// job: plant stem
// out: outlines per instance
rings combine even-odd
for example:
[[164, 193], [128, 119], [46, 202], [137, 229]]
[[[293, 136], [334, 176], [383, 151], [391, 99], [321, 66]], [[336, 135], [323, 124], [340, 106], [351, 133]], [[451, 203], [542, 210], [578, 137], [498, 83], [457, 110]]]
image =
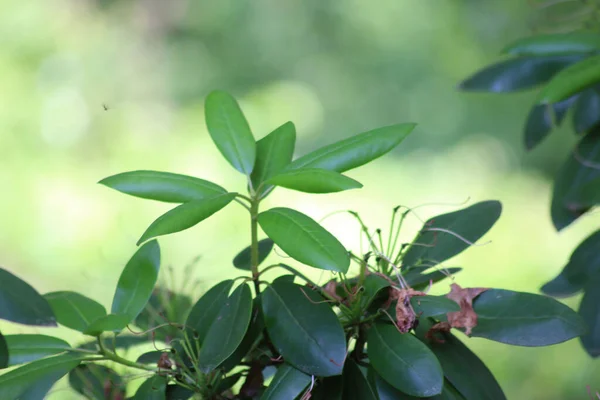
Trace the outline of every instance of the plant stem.
[[253, 198], [250, 205], [251, 225], [251, 268], [253, 281], [257, 297], [260, 293], [259, 282], [258, 283], [259, 273], [258, 268], [259, 260], [258, 237], [258, 213], [260, 200], [257, 198]]
[[157, 368], [134, 362], [121, 357], [114, 353], [106, 349], [102, 340], [99, 336], [98, 338], [98, 343], [100, 350], [101, 355], [107, 359], [132, 368], [140, 369], [153, 372], [158, 372]]

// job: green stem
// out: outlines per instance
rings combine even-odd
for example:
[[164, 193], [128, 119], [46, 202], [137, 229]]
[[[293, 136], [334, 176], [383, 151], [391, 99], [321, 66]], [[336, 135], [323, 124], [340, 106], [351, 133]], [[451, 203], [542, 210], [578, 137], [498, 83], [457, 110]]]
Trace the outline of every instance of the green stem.
[[114, 353], [106, 349], [102, 340], [99, 336], [98, 339], [98, 343], [100, 350], [100, 354], [107, 359], [123, 365], [138, 369], [154, 372], [158, 372], [158, 368], [152, 367], [134, 362], [121, 357]]
[[258, 268], [259, 260], [258, 237], [258, 220], [259, 200], [256, 198], [252, 200], [250, 205], [251, 223], [251, 265], [252, 277], [254, 281], [257, 297], [260, 292], [258, 282], [259, 274]]

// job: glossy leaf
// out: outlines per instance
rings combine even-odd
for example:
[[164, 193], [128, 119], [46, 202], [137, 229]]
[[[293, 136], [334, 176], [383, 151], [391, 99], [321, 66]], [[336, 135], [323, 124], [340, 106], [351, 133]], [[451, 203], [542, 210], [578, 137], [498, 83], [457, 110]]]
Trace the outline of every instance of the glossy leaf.
[[9, 352], [7, 343], [5, 338], [0, 331], [0, 369], [6, 368], [9, 364]]
[[68, 353], [34, 361], [12, 370], [0, 376], [0, 399], [39, 399], [43, 398], [53, 385], [57, 381], [78, 365], [82, 359], [89, 357], [79, 354]]
[[82, 333], [92, 336], [98, 336], [105, 332], [119, 332], [126, 327], [130, 320], [130, 316], [125, 314], [109, 314], [92, 322]]
[[584, 335], [580, 337], [582, 344], [584, 348], [590, 356], [596, 358], [600, 356], [600, 273], [598, 273], [586, 283], [585, 292], [579, 307], [579, 314], [585, 321], [588, 327], [588, 331]]
[[104, 366], [91, 363], [77, 366], [69, 374], [69, 385], [77, 392], [81, 394], [88, 399], [93, 400], [115, 399], [124, 398], [125, 393], [123, 379], [113, 370]]
[[273, 177], [267, 181], [271, 185], [284, 187], [290, 189], [308, 193], [332, 193], [352, 189], [361, 188], [363, 185], [355, 180], [334, 171], [316, 168], [301, 168], [296, 170], [285, 171]]
[[547, 82], [558, 72], [566, 67], [583, 59], [583, 55], [557, 55], [538, 57], [532, 56], [516, 58], [503, 61], [493, 64], [477, 72], [465, 80], [459, 85], [459, 89], [465, 91], [488, 92], [511, 92], [530, 89]]
[[582, 92], [579, 97], [575, 106], [573, 116], [573, 125], [575, 132], [579, 134], [586, 133], [600, 124], [600, 87], [596, 86]]
[[211, 288], [200, 298], [192, 308], [184, 325], [196, 332], [199, 344], [203, 343], [209, 330], [219, 313], [221, 304], [224, 304], [229, 297], [229, 293], [233, 285], [233, 280], [224, 280]]
[[546, 346], [563, 342], [586, 333], [586, 324], [578, 314], [565, 305], [549, 297], [527, 293], [496, 289], [490, 289], [479, 295], [474, 301], [474, 310], [478, 318], [477, 326], [472, 330], [472, 336], [484, 338], [508, 344], [522, 346]]
[[414, 396], [433, 396], [442, 392], [443, 376], [441, 367], [435, 356], [426, 346], [410, 333], [400, 334], [395, 326], [387, 324], [376, 324], [368, 331], [368, 353], [371, 364], [377, 373], [391, 385], [404, 393]]
[[343, 329], [337, 317], [331, 308], [324, 302], [322, 297], [306, 287], [281, 281], [278, 281], [267, 287], [261, 294], [261, 300], [265, 324], [270, 337], [274, 345], [286, 361], [296, 368], [308, 374], [323, 377], [341, 374], [346, 354], [346, 342]]
[[287, 364], [284, 364], [279, 367], [273, 379], [266, 390], [260, 398], [262, 400], [273, 400], [294, 399], [305, 390], [305, 389], [311, 382], [311, 376], [304, 373]]
[[600, 249], [600, 230], [598, 230], [584, 240], [573, 252], [567, 264], [556, 278], [544, 285], [541, 289], [544, 293], [552, 296], [559, 297], [569, 296], [575, 294], [584, 288], [587, 281], [600, 274], [600, 252], [597, 250]]
[[[246, 247], [246, 248], [236, 255], [233, 261], [234, 266], [239, 269], [249, 271], [251, 270], [251, 246]], [[258, 243], [259, 265], [263, 262], [270, 253], [273, 247], [274, 243], [272, 239], [268, 238], [259, 241]]]
[[427, 273], [423, 273], [423, 270], [430, 268], [428, 266], [424, 268], [414, 267], [408, 270], [403, 276], [407, 283], [416, 290], [420, 290], [432, 284], [447, 278], [461, 271], [463, 269], [459, 267], [453, 267], [436, 270]]
[[575, 151], [571, 152], [568, 159], [560, 169], [555, 179], [552, 197], [551, 212], [552, 220], [556, 229], [560, 231], [569, 225], [590, 209], [593, 204], [588, 204], [584, 203], [580, 192], [582, 187], [600, 177], [600, 168], [596, 167], [600, 164], [600, 127], [593, 130], [582, 138], [580, 142], [576, 145]]
[[238, 171], [248, 175], [252, 172], [255, 163], [256, 151], [256, 144], [248, 123], [237, 102], [230, 94], [222, 91], [213, 91], [206, 97], [205, 107], [206, 123], [210, 136], [225, 159]]
[[207, 333], [202, 345], [199, 357], [199, 367], [204, 373], [208, 373], [212, 371], [233, 354], [242, 341], [248, 329], [251, 317], [252, 307], [252, 296], [249, 286], [244, 283], [237, 287], [225, 303], [221, 306], [218, 314]]
[[316, 268], [346, 273], [349, 267], [350, 259], [347, 251], [341, 243], [330, 233], [309, 217], [295, 210], [279, 207], [281, 208], [273, 208], [258, 215], [258, 222], [265, 233], [286, 253], [298, 261]]
[[537, 105], [532, 108], [528, 116], [525, 126], [525, 145], [527, 150], [531, 150], [545, 139], [555, 126], [559, 126], [563, 120], [572, 104], [576, 101], [577, 96], [573, 96], [563, 101], [552, 105]]
[[346, 139], [323, 147], [315, 151], [301, 157], [293, 161], [287, 169], [312, 168], [324, 169], [334, 171], [341, 173], [363, 165], [372, 161], [384, 155], [400, 144], [414, 128], [417, 124], [409, 123], [404, 123], [380, 128], [365, 132]]
[[346, 400], [379, 400], [376, 390], [371, 386], [366, 377], [361, 371], [356, 363], [352, 359], [348, 359], [345, 364], [343, 372], [343, 398]]
[[2, 319], [21, 324], [39, 326], [56, 326], [56, 320], [53, 312], [47, 301], [33, 288], [27, 283], [3, 268], [0, 268], [0, 319]]
[[103, 179], [99, 183], [108, 187], [129, 195], [141, 198], [173, 203], [183, 203], [221, 195], [226, 193], [225, 189], [211, 182], [191, 176], [158, 171], [138, 170], [117, 174]]
[[102, 305], [95, 301], [76, 292], [62, 291], [44, 294], [44, 297], [49, 303], [56, 317], [58, 323], [72, 329], [82, 332], [86, 330], [91, 323], [100, 318], [106, 316], [106, 310]]
[[10, 356], [8, 365], [11, 366], [30, 362], [48, 356], [64, 352], [72, 347], [68, 343], [61, 339], [50, 336], [35, 334], [18, 334], [16, 335], [6, 335], [5, 338], [8, 348]]
[[542, 104], [555, 103], [559, 102], [593, 85], [600, 83], [600, 55], [595, 55], [574, 64], [557, 73], [555, 77], [541, 90], [538, 96], [538, 102]]
[[556, 34], [545, 34], [526, 37], [518, 40], [505, 47], [502, 52], [507, 54], [516, 55], [544, 55], [572, 53], [588, 53], [600, 50], [600, 36], [598, 33], [586, 31], [577, 31], [573, 32]]
[[[251, 181], [255, 191], [264, 182], [284, 169], [292, 160], [295, 147], [296, 135], [295, 125], [291, 122], [287, 122], [276, 129], [260, 140], [256, 142], [256, 161], [251, 176]], [[270, 185], [265, 185], [261, 191], [263, 193], [267, 191]]]
[[256, 341], [260, 339], [265, 327], [264, 320], [261, 309], [259, 298], [254, 298], [252, 302], [252, 312], [249, 327], [242, 341], [236, 349], [219, 367], [223, 371], [227, 372], [238, 366], [241, 361], [246, 357]]
[[165, 377], [154, 375], [146, 380], [138, 389], [135, 394], [132, 400], [166, 400], [166, 396], [167, 382]]
[[446, 313], [460, 311], [460, 306], [455, 302], [443, 296], [434, 296], [429, 295], [425, 296], [415, 296], [411, 298], [411, 304], [417, 316], [421, 318], [433, 316], [445, 315]]
[[118, 282], [112, 304], [111, 313], [127, 315], [129, 318], [126, 323], [133, 321], [144, 308], [152, 293], [157, 279], [160, 266], [160, 248], [157, 241], [153, 240], [140, 247], [128, 262], [122, 272]]
[[[377, 392], [379, 400], [418, 400], [424, 398], [411, 396], [401, 392], [389, 384], [375, 372], [371, 366], [368, 370], [368, 378], [372, 386]], [[445, 380], [441, 394], [426, 398], [432, 400], [465, 400], [447, 380]]]
[[444, 261], [459, 254], [471, 245], [468, 243], [475, 243], [486, 233], [491, 229], [500, 216], [502, 209], [501, 203], [497, 201], [484, 201], [461, 210], [441, 215], [431, 218], [426, 222], [413, 242], [421, 245], [412, 246], [406, 253], [402, 259], [403, 266], [417, 266], [421, 263], [425, 263], [430, 266]]

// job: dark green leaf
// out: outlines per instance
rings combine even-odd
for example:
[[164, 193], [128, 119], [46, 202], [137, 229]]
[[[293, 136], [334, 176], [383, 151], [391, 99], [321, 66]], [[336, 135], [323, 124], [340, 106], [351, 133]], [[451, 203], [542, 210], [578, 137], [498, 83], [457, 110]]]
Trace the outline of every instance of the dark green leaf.
[[371, 364], [377, 373], [396, 389], [413, 396], [433, 396], [442, 392], [443, 380], [442, 369], [434, 354], [421, 342], [410, 333], [400, 334], [395, 326], [387, 324], [375, 324], [368, 332], [368, 353]]
[[425, 224], [413, 242], [420, 244], [410, 247], [402, 259], [403, 266], [417, 266], [422, 263], [432, 266], [457, 255], [481, 238], [494, 224], [500, 216], [502, 209], [501, 203], [497, 201], [484, 201], [458, 211], [437, 216], [429, 219]]
[[0, 399], [19, 399], [38, 400], [43, 398], [53, 385], [57, 381], [80, 363], [82, 359], [89, 357], [84, 355], [68, 353], [34, 361], [12, 370], [0, 376]]
[[459, 267], [453, 267], [436, 270], [428, 273], [423, 273], [423, 271], [430, 268], [427, 266], [423, 268], [419, 267], [414, 267], [408, 270], [403, 276], [407, 283], [416, 290], [420, 290], [426, 287], [431, 283], [435, 283], [447, 278], [447, 277], [459, 272], [463, 269]]
[[310, 375], [325, 377], [340, 374], [346, 355], [346, 343], [343, 330], [337, 317], [331, 308], [324, 302], [322, 297], [306, 287], [279, 281], [267, 287], [261, 295], [261, 300], [266, 328], [273, 343], [284, 359], [298, 369]]
[[6, 270], [0, 267], [0, 319], [26, 325], [45, 326], [56, 326], [56, 320], [51, 308], [47, 301], [34, 289], [27, 283]]
[[559, 276], [544, 285], [541, 289], [543, 293], [556, 297], [563, 297], [575, 294], [584, 288], [587, 281], [600, 274], [600, 252], [597, 250], [600, 249], [600, 230], [598, 230], [584, 240], [573, 252], [567, 264], [563, 269]]
[[586, 133], [600, 124], [600, 87], [596, 86], [582, 92], [579, 97], [575, 106], [573, 116], [573, 125], [576, 133], [580, 134], [582, 133]]
[[478, 318], [477, 326], [472, 330], [472, 336], [484, 338], [508, 344], [522, 346], [546, 346], [563, 342], [586, 333], [586, 325], [581, 317], [567, 306], [551, 298], [541, 295], [496, 289], [490, 289], [478, 296], [474, 301], [474, 309]]
[[220, 370], [227, 372], [236, 367], [247, 355], [257, 340], [260, 338], [265, 326], [264, 323], [264, 319], [261, 312], [259, 298], [255, 298], [253, 301], [252, 310], [252, 314], [249, 327], [241, 343], [231, 356], [228, 357], [220, 366]]
[[45, 335], [31, 334], [18, 334], [16, 335], [9, 335], [5, 336], [6, 343], [10, 354], [9, 362], [9, 366], [26, 363], [51, 355], [61, 353], [71, 348], [68, 343], [61, 339]]
[[125, 393], [123, 380], [115, 371], [107, 367], [95, 364], [87, 364], [78, 366], [69, 373], [69, 384], [74, 390], [91, 400], [99, 400], [124, 398]]
[[583, 90], [600, 82], [600, 55], [595, 55], [578, 62], [568, 67], [556, 74], [552, 79], [540, 92], [538, 96], [538, 102], [542, 104], [555, 103], [559, 102]]
[[[233, 261], [234, 266], [239, 269], [249, 271], [251, 270], [251, 246], [246, 247], [246, 248], [236, 255]], [[258, 243], [259, 264], [261, 264], [264, 260], [270, 253], [273, 247], [274, 243], [269, 237], [265, 239], [261, 240]]]
[[[581, 203], [591, 206], [595, 206], [600, 204], [600, 177], [597, 177], [589, 182], [581, 186], [581, 187], [578, 191], [577, 196]], [[600, 169], [600, 166], [596, 167]]]
[[290, 283], [294, 283], [295, 277], [295, 275], [287, 274], [285, 275], [283, 275], [279, 276], [273, 280], [273, 283], [279, 281], [287, 282]]
[[551, 55], [571, 53], [588, 53], [600, 50], [600, 36], [598, 33], [586, 31], [575, 31], [575, 32], [552, 34], [544, 34], [527, 37], [519, 39], [504, 48], [502, 52], [507, 54], [516, 55]]
[[221, 305], [225, 303], [229, 296], [229, 292], [233, 285], [233, 280], [224, 280], [210, 289], [199, 299], [190, 312], [185, 323], [186, 327], [194, 330], [197, 335], [199, 343], [203, 343], [209, 330], [219, 313]]
[[220, 394], [234, 386], [239, 380], [242, 376], [241, 372], [231, 375], [224, 378], [219, 381], [216, 385], [214, 392]]
[[344, 172], [363, 165], [372, 161], [384, 155], [400, 144], [416, 125], [411, 123], [405, 123], [380, 128], [359, 134], [349, 138], [323, 147], [293, 161], [287, 169], [312, 168], [316, 168], [325, 169], [338, 172]]
[[365, 376], [361, 371], [356, 363], [351, 359], [347, 359], [343, 371], [343, 398], [346, 400], [380, 400], [375, 390], [371, 386]]
[[378, 275], [374, 274], [368, 274], [365, 278], [363, 285], [364, 290], [362, 295], [363, 303], [362, 301], [363, 308], [367, 307], [374, 301], [377, 296], [382, 290], [391, 286], [390, 282], [384, 278]]
[[156, 375], [149, 378], [139, 387], [134, 396], [131, 400], [166, 400], [166, 391], [167, 383], [166, 378]]
[[152, 240], [139, 248], [126, 265], [119, 279], [113, 300], [111, 312], [114, 314], [122, 314], [126, 315], [130, 318], [126, 323], [133, 321], [144, 308], [150, 297], [157, 279], [160, 266], [160, 248], [156, 240]]
[[102, 305], [95, 301], [76, 292], [62, 291], [44, 294], [44, 297], [50, 305], [56, 317], [57, 322], [67, 327], [81, 332], [85, 331], [92, 322], [102, 317], [106, 316], [106, 310]]
[[256, 144], [248, 123], [236, 100], [228, 93], [221, 91], [213, 91], [207, 96], [205, 104], [205, 112], [207, 128], [212, 139], [221, 153], [228, 162], [238, 171], [248, 175], [252, 172], [255, 163], [256, 151]]
[[579, 307], [579, 314], [586, 321], [589, 331], [580, 338], [584, 348], [590, 356], [595, 358], [600, 356], [600, 274], [597, 274], [588, 281], [585, 288], [585, 292]]
[[199, 359], [199, 367], [204, 373], [208, 373], [212, 371], [233, 354], [242, 341], [248, 329], [252, 311], [252, 297], [250, 289], [245, 283], [237, 287], [225, 303], [221, 306], [218, 314], [207, 333], [200, 352]]
[[350, 259], [347, 251], [341, 243], [330, 233], [309, 217], [293, 209], [279, 207], [260, 213], [258, 217], [258, 222], [263, 230], [282, 250], [295, 259], [305, 264], [321, 269], [346, 273], [349, 267]]
[[150, 351], [140, 355], [136, 361], [136, 362], [144, 364], [155, 364], [157, 363], [164, 352], [162, 351]]
[[151, 224], [143, 234], [137, 243], [138, 245], [149, 239], [160, 236], [178, 232], [191, 228], [207, 218], [211, 216], [226, 206], [236, 197], [236, 193], [228, 193], [222, 195], [189, 202], [178, 206], [162, 215]]
[[555, 179], [552, 198], [551, 211], [552, 220], [556, 229], [560, 231], [569, 225], [591, 208], [595, 204], [588, 204], [584, 203], [580, 192], [582, 187], [588, 183], [600, 177], [600, 168], [597, 167], [600, 163], [600, 126], [583, 137], [565, 163], [560, 169]]
[[6, 368], [9, 364], [9, 355], [8, 346], [5, 338], [0, 331], [0, 369]]
[[477, 72], [465, 80], [459, 85], [459, 89], [465, 91], [494, 92], [509, 92], [530, 89], [549, 81], [557, 72], [570, 65], [583, 59], [583, 55], [556, 55], [554, 56], [541, 56], [539, 57], [531, 56], [505, 60], [489, 66]]
[[311, 400], [342, 400], [343, 384], [343, 378], [341, 374], [337, 376], [333, 376], [322, 379], [320, 379], [313, 390]]
[[528, 116], [525, 127], [525, 145], [527, 150], [531, 150], [541, 142], [551, 131], [554, 127], [560, 125], [566, 115], [568, 110], [576, 100], [578, 96], [573, 96], [563, 101], [552, 105], [535, 105], [531, 110]]
[[167, 385], [166, 392], [166, 400], [187, 400], [191, 399], [194, 394], [194, 392], [181, 386], [172, 384], [174, 385]]
[[[174, 292], [163, 287], [158, 287], [153, 290], [151, 297], [143, 310], [134, 321], [134, 324], [144, 331], [151, 330], [154, 338], [168, 343], [181, 332], [178, 324], [183, 324], [188, 313], [191, 307], [191, 299], [186, 295]], [[167, 321], [172, 324], [164, 326]]]
[[165, 202], [178, 203], [183, 203], [220, 195], [226, 193], [225, 189], [211, 182], [190, 176], [165, 172], [140, 170], [122, 173], [108, 177], [100, 181], [99, 183], [115, 190], [137, 197]]
[[284, 187], [290, 189], [310, 193], [333, 193], [351, 189], [362, 188], [362, 184], [346, 176], [330, 170], [315, 168], [300, 168], [295, 170], [285, 171], [276, 175], [267, 181], [271, 185]]
[[460, 311], [460, 306], [455, 302], [443, 296], [431, 296], [415, 296], [411, 298], [411, 304], [417, 316], [422, 318], [426, 317], [443, 315], [449, 312], [453, 312]]
[[386, 382], [374, 369], [371, 364], [368, 369], [367, 375], [372, 387], [376, 390], [379, 400], [418, 400], [419, 397], [410, 396], [406, 394], [401, 392]]
[[[295, 146], [296, 136], [295, 125], [291, 122], [287, 122], [270, 133], [256, 143], [256, 161], [251, 176], [251, 181], [255, 191], [264, 182], [281, 171], [292, 161]], [[261, 190], [261, 194], [268, 190], [268, 185]]]
[[266, 390], [260, 399], [263, 400], [274, 400], [295, 399], [308, 386], [311, 381], [311, 377], [287, 364], [284, 364], [277, 369], [277, 372]]
[[123, 314], [109, 314], [92, 322], [82, 333], [92, 336], [98, 336], [105, 332], [120, 332], [130, 321], [130, 316]]

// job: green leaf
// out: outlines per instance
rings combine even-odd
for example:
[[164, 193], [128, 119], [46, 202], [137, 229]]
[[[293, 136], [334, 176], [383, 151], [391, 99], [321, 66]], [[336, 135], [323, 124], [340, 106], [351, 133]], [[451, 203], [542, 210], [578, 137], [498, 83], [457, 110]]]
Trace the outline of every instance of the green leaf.
[[69, 385], [77, 392], [81, 394], [88, 399], [93, 400], [100, 400], [124, 398], [125, 394], [123, 379], [113, 370], [105, 366], [94, 364], [85, 364], [75, 367], [69, 374]]
[[273, 379], [266, 390], [260, 398], [262, 400], [274, 400], [295, 399], [311, 382], [311, 377], [287, 364], [283, 364], [278, 369]]
[[[148, 302], [142, 311], [133, 322], [138, 327], [143, 331], [152, 331], [152, 335], [155, 340], [160, 340], [169, 343], [171, 339], [179, 335], [181, 331], [177, 324], [183, 324], [188, 313], [192, 306], [190, 298], [183, 294], [174, 292], [163, 287], [155, 287]], [[172, 324], [165, 326], [165, 320]]]
[[600, 82], [600, 55], [595, 55], [578, 62], [566, 68], [558, 73], [540, 92], [538, 96], [538, 103], [545, 104], [559, 102], [587, 88]]
[[55, 356], [31, 362], [8, 372], [0, 376], [0, 399], [28, 399], [33, 400], [38, 399], [42, 399], [54, 384], [57, 381], [78, 365], [84, 359], [89, 356], [78, 354], [67, 353], [62, 355]]
[[331, 308], [324, 302], [322, 297], [306, 287], [282, 281], [278, 281], [267, 287], [261, 294], [261, 300], [265, 324], [270, 337], [274, 345], [287, 362], [307, 374], [324, 377], [341, 374], [346, 354], [346, 342], [343, 329], [337, 317]]
[[111, 313], [128, 315], [129, 319], [126, 324], [134, 320], [144, 308], [150, 297], [157, 279], [160, 266], [160, 248], [157, 241], [153, 240], [141, 246], [127, 263], [119, 279], [112, 304]]
[[198, 341], [201, 345], [204, 341], [208, 332], [219, 313], [220, 307], [229, 297], [229, 293], [233, 285], [233, 280], [224, 280], [207, 291], [196, 303], [192, 308], [186, 320], [185, 325], [189, 328], [196, 332]]
[[596, 127], [600, 124], [600, 87], [596, 86], [582, 92], [578, 97], [577, 103], [574, 108], [573, 119], [573, 125], [575, 132], [579, 134], [586, 133]]
[[194, 394], [194, 392], [188, 389], [181, 386], [174, 384], [170, 384], [172, 385], [167, 385], [166, 394], [166, 400], [190, 400]]
[[501, 388], [491, 372], [478, 356], [474, 353], [458, 339], [450, 333], [444, 333], [443, 343], [432, 340], [426, 339], [426, 333], [433, 325], [430, 319], [423, 318], [416, 330], [416, 336], [427, 345], [437, 358], [441, 365], [445, 376], [460, 393], [467, 399], [496, 400], [505, 400], [506, 398]]
[[598, 230], [584, 240], [573, 252], [567, 264], [556, 278], [544, 285], [540, 290], [545, 294], [556, 297], [565, 297], [575, 294], [584, 288], [587, 282], [595, 276], [600, 274], [600, 253], [598, 250], [600, 247], [600, 230]]
[[460, 311], [460, 306], [455, 302], [443, 296], [434, 296], [429, 295], [425, 296], [415, 296], [411, 298], [410, 302], [417, 316], [421, 318], [433, 316], [437, 316], [446, 314], [449, 312], [453, 312]]
[[286, 253], [298, 261], [316, 268], [346, 273], [349, 267], [350, 259], [347, 251], [341, 243], [330, 233], [309, 217], [293, 209], [278, 207], [258, 214], [258, 222], [265, 233]]
[[8, 365], [11, 366], [26, 363], [48, 356], [64, 352], [72, 347], [68, 343], [61, 339], [45, 335], [30, 334], [5, 335], [6, 344], [7, 344], [10, 356]]
[[167, 381], [165, 377], [154, 375], [146, 380], [138, 389], [135, 394], [132, 400], [166, 400]]
[[237, 287], [225, 303], [221, 306], [218, 314], [207, 333], [201, 348], [199, 358], [199, 367], [204, 373], [208, 373], [212, 371], [233, 354], [244, 338], [250, 322], [252, 309], [252, 297], [250, 289], [248, 285], [244, 283]]
[[239, 380], [242, 376], [241, 372], [231, 375], [224, 378], [220, 380], [216, 386], [215, 385], [214, 393], [219, 393], [219, 394], [233, 387]]
[[377, 373], [395, 388], [409, 395], [422, 397], [433, 396], [442, 392], [443, 376], [441, 367], [435, 356], [426, 346], [410, 333], [402, 334], [392, 325], [379, 323], [374, 325], [368, 332], [368, 353], [371, 364]]
[[63, 291], [46, 293], [44, 297], [50, 305], [56, 317], [58, 323], [72, 329], [82, 332], [84, 332], [92, 322], [102, 317], [106, 316], [106, 310], [102, 305], [91, 299], [75, 292]]
[[151, 224], [143, 234], [137, 243], [138, 245], [149, 239], [159, 236], [179, 232], [191, 228], [220, 210], [226, 206], [236, 197], [236, 193], [229, 193], [221, 195], [189, 202], [178, 206], [162, 215]]
[[414, 128], [417, 124], [409, 123], [404, 123], [380, 128], [365, 132], [346, 139], [323, 147], [293, 161], [286, 170], [304, 168], [317, 168], [329, 170], [341, 173], [366, 164], [384, 155], [400, 144]]
[[551, 105], [535, 105], [530, 111], [525, 126], [525, 145], [527, 150], [531, 150], [545, 139], [555, 126], [560, 125], [572, 104], [576, 101], [577, 96], [573, 96], [561, 102]]
[[207, 96], [205, 104], [206, 123], [210, 136], [225, 159], [238, 171], [248, 175], [252, 172], [255, 163], [256, 151], [256, 144], [248, 123], [237, 102], [230, 94], [222, 91], [213, 91]]
[[[292, 161], [295, 146], [296, 136], [295, 125], [291, 122], [287, 122], [276, 129], [260, 140], [256, 142], [256, 161], [251, 176], [251, 181], [254, 189], [257, 190], [260, 185], [273, 176], [277, 174]], [[265, 193], [269, 189], [269, 185], [262, 187], [261, 194]]]
[[577, 196], [581, 203], [591, 206], [594, 206], [600, 204], [600, 177], [598, 177], [581, 186], [578, 191]]
[[39, 326], [56, 326], [56, 320], [51, 308], [47, 301], [34, 289], [27, 283], [1, 267], [0, 269], [0, 319], [2, 319], [21, 324]]
[[6, 368], [9, 364], [9, 352], [7, 343], [5, 338], [0, 331], [0, 369]]
[[165, 172], [140, 170], [117, 174], [103, 179], [99, 183], [108, 187], [129, 195], [141, 198], [173, 203], [184, 203], [225, 194], [226, 190], [218, 185], [205, 180], [190, 176]]
[[583, 347], [590, 356], [595, 358], [600, 356], [600, 289], [600, 274], [597, 274], [588, 281], [585, 288], [585, 292], [579, 307], [579, 314], [587, 324], [589, 331], [580, 337]]
[[341, 374], [337, 376], [333, 376], [322, 379], [319, 379], [312, 393], [311, 400], [342, 400], [343, 384], [343, 378]]
[[430, 266], [440, 263], [459, 254], [470, 246], [469, 242], [474, 243], [490, 230], [500, 216], [502, 209], [501, 203], [497, 201], [484, 201], [461, 210], [437, 216], [429, 219], [425, 224], [413, 242], [421, 245], [411, 246], [402, 259], [402, 266], [417, 266], [423, 262]]
[[584, 322], [578, 314], [565, 305], [551, 298], [545, 296], [498, 289], [490, 289], [478, 296], [474, 301], [474, 309], [478, 318], [477, 326], [473, 328], [472, 335], [507, 344], [532, 347], [537, 346], [546, 346], [563, 342], [586, 333], [586, 327]]
[[551, 212], [552, 220], [555, 228], [559, 231], [565, 228], [589, 210], [594, 204], [585, 203], [581, 193], [582, 187], [600, 177], [600, 168], [596, 167], [600, 164], [600, 127], [593, 130], [582, 138], [580, 142], [576, 145], [576, 149], [570, 154], [568, 159], [560, 169], [555, 179], [552, 197]]
[[[251, 270], [251, 246], [246, 247], [246, 248], [236, 255], [233, 261], [234, 266], [239, 269], [249, 271]], [[266, 258], [270, 253], [273, 247], [274, 243], [269, 237], [258, 242], [258, 248], [259, 258], [258, 263], [261, 264]]]
[[375, 390], [373, 389], [365, 376], [361, 371], [356, 363], [351, 359], [347, 359], [343, 371], [343, 398], [346, 400], [380, 400]]
[[429, 269], [429, 265], [424, 267], [415, 267], [411, 268], [403, 274], [403, 276], [407, 283], [416, 290], [420, 290], [430, 285], [430, 283], [435, 283], [447, 278], [452, 275], [459, 272], [463, 269], [459, 267], [453, 267], [436, 270], [428, 273], [423, 273], [423, 271]]
[[369, 306], [377, 297], [383, 290], [391, 286], [390, 282], [382, 277], [378, 275], [374, 274], [370, 274], [365, 277], [363, 285], [364, 290], [362, 296], [362, 303], [363, 309]]
[[355, 180], [336, 172], [317, 168], [301, 168], [295, 170], [285, 171], [273, 177], [267, 181], [270, 184], [308, 193], [332, 193], [352, 189], [361, 188], [363, 185]]
[[556, 55], [552, 56], [535, 57], [533, 56], [505, 60], [491, 65], [477, 72], [465, 80], [459, 85], [459, 89], [464, 91], [483, 92], [510, 92], [530, 89], [540, 85], [548, 81], [558, 72], [564, 68], [583, 59], [583, 55]]
[[163, 353], [166, 353], [163, 351], [150, 351], [140, 355], [136, 361], [136, 362], [144, 364], [154, 364], [158, 363], [159, 360]]
[[227, 372], [236, 367], [249, 353], [256, 341], [260, 339], [265, 327], [264, 320], [261, 309], [259, 298], [254, 298], [252, 304], [252, 311], [250, 323], [247, 331], [241, 343], [232, 354], [218, 367], [223, 371]]
[[555, 34], [545, 34], [532, 36], [519, 39], [504, 48], [502, 53], [514, 55], [518, 56], [523, 55], [552, 55], [574, 53], [588, 53], [600, 50], [600, 36], [598, 33], [586, 31], [576, 31], [574, 32]]
[[109, 314], [92, 322], [83, 332], [84, 334], [92, 336], [98, 336], [105, 332], [120, 332], [130, 322], [131, 318], [129, 315], [123, 314]]

